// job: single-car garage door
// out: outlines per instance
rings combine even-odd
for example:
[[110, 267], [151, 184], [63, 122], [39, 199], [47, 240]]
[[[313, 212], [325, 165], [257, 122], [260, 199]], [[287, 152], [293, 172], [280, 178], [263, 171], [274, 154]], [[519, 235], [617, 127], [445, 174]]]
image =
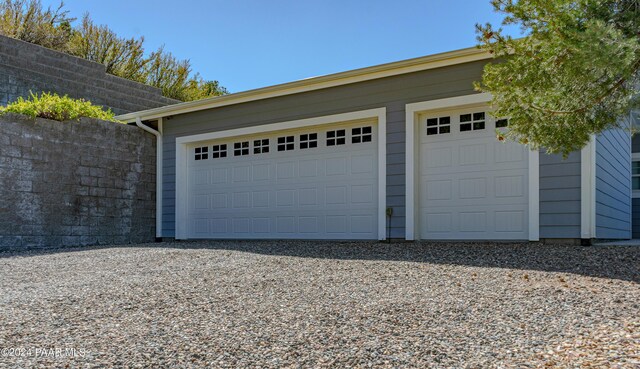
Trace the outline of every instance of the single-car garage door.
[[455, 240], [472, 239], [528, 239], [528, 155], [526, 146], [513, 143], [499, 142], [496, 138], [496, 129], [506, 129], [508, 121], [490, 118], [485, 110], [479, 109], [453, 110], [421, 115], [419, 121], [419, 175], [417, 181], [419, 193], [419, 237], [423, 239], [451, 239]]
[[309, 127], [294, 130], [271, 132], [189, 144], [187, 188], [188, 192], [187, 229], [188, 238], [329, 239], [378, 239], [378, 168], [377, 125], [375, 119]]

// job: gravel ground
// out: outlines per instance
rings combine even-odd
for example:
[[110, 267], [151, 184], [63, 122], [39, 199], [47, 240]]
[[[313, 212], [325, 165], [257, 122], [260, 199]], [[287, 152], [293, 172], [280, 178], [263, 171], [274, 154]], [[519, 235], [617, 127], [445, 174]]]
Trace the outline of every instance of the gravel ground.
[[316, 242], [234, 242], [185, 242], [0, 255], [0, 349], [0, 367], [449, 367], [474, 368], [503, 367], [640, 368], [640, 247], [591, 247], [515, 244], [399, 244]]

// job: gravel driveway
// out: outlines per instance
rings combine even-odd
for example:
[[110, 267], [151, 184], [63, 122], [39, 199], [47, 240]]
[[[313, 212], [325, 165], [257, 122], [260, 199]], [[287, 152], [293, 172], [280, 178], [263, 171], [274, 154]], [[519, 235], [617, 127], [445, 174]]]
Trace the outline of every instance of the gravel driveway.
[[315, 242], [231, 242], [171, 243], [0, 255], [0, 366], [5, 367], [79, 367], [470, 367], [640, 367], [640, 247], [590, 247], [514, 244], [399, 244]]

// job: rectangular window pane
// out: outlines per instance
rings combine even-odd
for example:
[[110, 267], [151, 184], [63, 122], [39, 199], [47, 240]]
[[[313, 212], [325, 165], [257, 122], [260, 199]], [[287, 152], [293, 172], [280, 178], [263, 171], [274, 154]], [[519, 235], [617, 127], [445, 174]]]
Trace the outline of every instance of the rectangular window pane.
[[506, 119], [501, 119], [496, 121], [496, 128], [503, 128], [508, 126], [508, 120]]
[[633, 161], [632, 164], [632, 174], [635, 175], [640, 175], [640, 161]]
[[632, 189], [635, 190], [640, 190], [640, 177], [632, 177]]
[[473, 120], [477, 121], [478, 120], [484, 120], [485, 118], [485, 114], [484, 112], [480, 112], [478, 113], [474, 113], [473, 116]]

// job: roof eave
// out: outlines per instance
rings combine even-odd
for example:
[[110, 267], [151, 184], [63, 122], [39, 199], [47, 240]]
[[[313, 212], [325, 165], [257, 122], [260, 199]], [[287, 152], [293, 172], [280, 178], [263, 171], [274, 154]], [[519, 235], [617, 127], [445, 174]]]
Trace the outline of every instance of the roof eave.
[[322, 76], [240, 92], [232, 94], [208, 98], [130, 113], [119, 115], [116, 119], [127, 122], [133, 122], [137, 118], [144, 120], [152, 120], [172, 115], [176, 115], [258, 100], [337, 86], [431, 69], [492, 58], [491, 54], [484, 50], [474, 47], [390, 63]]

